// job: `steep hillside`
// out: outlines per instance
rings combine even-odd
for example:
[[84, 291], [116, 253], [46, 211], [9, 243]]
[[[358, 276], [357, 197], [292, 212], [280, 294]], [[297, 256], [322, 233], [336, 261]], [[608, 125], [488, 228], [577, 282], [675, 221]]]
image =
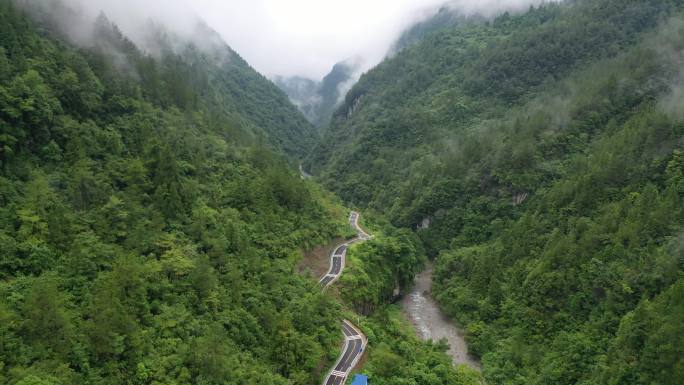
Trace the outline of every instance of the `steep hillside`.
[[469, 21], [468, 19], [449, 7], [442, 7], [437, 10], [436, 14], [426, 20], [417, 23], [409, 27], [403, 31], [390, 50], [395, 53], [414, 44], [418, 43], [424, 39], [429, 35], [448, 30], [453, 29], [459, 25]]
[[[427, 154], [444, 152], [420, 146], [446, 145], [447, 141], [466, 128], [475, 126], [480, 121], [501, 117], [510, 107], [521, 105], [554, 82], [561, 79], [574, 69], [601, 58], [615, 56], [621, 49], [635, 43], [640, 33], [654, 29], [672, 6], [670, 2], [610, 1], [599, 5], [592, 1], [578, 1], [574, 6], [551, 4], [518, 17], [502, 16], [493, 22], [431, 35], [423, 42], [382, 63], [364, 76], [347, 95], [345, 102], [337, 111], [329, 135], [321, 141], [319, 147], [310, 160], [313, 171], [320, 170], [345, 198], [360, 204], [367, 204], [377, 201], [387, 207], [397, 194], [396, 185], [387, 186], [387, 180], [406, 180], [411, 163]], [[373, 168], [359, 166], [382, 160], [375, 175], [370, 175]]]
[[[195, 37], [177, 37], [150, 23], [144, 50], [129, 41], [103, 14], [83, 41], [76, 38], [54, 20], [69, 20], [70, 9], [55, 7], [49, 17], [31, 8], [32, 19], [7, 0], [0, 0], [0, 313], [0, 383], [9, 385], [228, 384], [319, 384], [340, 353], [340, 318], [361, 319], [342, 306], [334, 293], [323, 293], [312, 277], [296, 273], [304, 251], [347, 234], [346, 211], [331, 194], [300, 178], [285, 153], [290, 136], [268, 130], [268, 125], [296, 128], [299, 121], [282, 121], [293, 108], [279, 91], [250, 69], [210, 31], [200, 27]], [[392, 250], [402, 247], [401, 267], [385, 274], [379, 287], [350, 299], [384, 306], [371, 318], [363, 318], [363, 330], [368, 332], [368, 361], [375, 383], [388, 385], [418, 377], [421, 383], [479, 385], [478, 373], [451, 366], [443, 344], [419, 342], [386, 303], [380, 303], [397, 274], [405, 278], [420, 267], [422, 251], [411, 248], [417, 237], [383, 238], [369, 247], [383, 250], [382, 260], [392, 261]]]
[[318, 108], [321, 102], [319, 91], [320, 85], [317, 81], [307, 78], [299, 76], [288, 77], [276, 76], [273, 81], [281, 90], [287, 94], [290, 100], [305, 116], [309, 122], [313, 123], [317, 121], [318, 117]]
[[327, 127], [336, 108], [341, 104], [344, 95], [356, 79], [354, 74], [358, 71], [358, 67], [353, 60], [337, 63], [329, 73], [319, 82], [299, 77], [286, 78], [280, 77], [275, 79], [275, 83], [288, 95], [290, 99], [308, 119], [312, 123], [321, 131]]
[[681, 231], [684, 223], [681, 154], [684, 141], [682, 74], [684, 35], [681, 1], [580, 0], [561, 4], [548, 4], [518, 16], [504, 15], [488, 23], [470, 24], [429, 34], [363, 76], [334, 116], [330, 131], [308, 163], [309, 169], [346, 200], [384, 214], [395, 226], [416, 229], [430, 255], [437, 258], [436, 294], [444, 309], [465, 326], [472, 349], [482, 357], [485, 379], [491, 384], [673, 384], [682, 382], [681, 298], [677, 297], [682, 285]]
[[[0, 356], [0, 384], [213, 384], [222, 383], [267, 384], [310, 384], [320, 382], [320, 366], [332, 359], [339, 342], [339, 305], [315, 289], [313, 282], [294, 273], [299, 252], [336, 236], [345, 212], [335, 211], [314, 187], [304, 183], [282, 158], [258, 142], [257, 124], [278, 123], [294, 108], [285, 108], [286, 98], [232, 54], [222, 73], [204, 62], [189, 66], [191, 55], [164, 53], [161, 59], [142, 53], [102, 17], [98, 23], [99, 44], [89, 49], [76, 48], [56, 38], [49, 28], [34, 24], [7, 1], [0, 2]], [[231, 95], [231, 82], [239, 83], [240, 90]], [[258, 112], [250, 112], [250, 96]], [[196, 51], [196, 60], [207, 58]]]
[[196, 20], [194, 30], [188, 35], [180, 36], [161, 25], [150, 21], [136, 34], [135, 45], [123, 37], [118, 29], [102, 14], [93, 27], [82, 14], [64, 6], [59, 0], [22, 0], [23, 8], [28, 10], [40, 26], [53, 34], [89, 50], [88, 55], [100, 55], [101, 66], [112, 66], [108, 71], [118, 72], [122, 70], [132, 77], [139, 77], [141, 89], [145, 97], [165, 107], [175, 107], [182, 110], [195, 109], [203, 110], [213, 126], [217, 127], [227, 120], [239, 132], [234, 135], [251, 142], [263, 141], [278, 151], [285, 151], [290, 157], [298, 158], [308, 153], [317, 136], [316, 130], [275, 85], [256, 71], [225, 43], [219, 35], [200, 20]]

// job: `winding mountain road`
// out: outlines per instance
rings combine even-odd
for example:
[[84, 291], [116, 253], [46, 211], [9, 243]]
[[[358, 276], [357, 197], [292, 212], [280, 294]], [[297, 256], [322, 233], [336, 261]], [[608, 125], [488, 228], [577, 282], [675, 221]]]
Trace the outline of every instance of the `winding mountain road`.
[[[344, 347], [341, 355], [333, 367], [328, 373], [323, 383], [325, 385], [342, 385], [361, 357], [367, 343], [366, 336], [348, 320], [343, 320], [342, 325], [342, 329], [345, 339]], [[349, 223], [357, 231], [357, 236], [351, 240], [341, 244], [336, 247], [330, 257], [330, 269], [319, 281], [324, 290], [341, 276], [345, 266], [347, 249], [351, 244], [371, 239], [371, 236], [361, 229], [358, 224], [359, 216], [358, 212], [351, 212], [349, 219]]]

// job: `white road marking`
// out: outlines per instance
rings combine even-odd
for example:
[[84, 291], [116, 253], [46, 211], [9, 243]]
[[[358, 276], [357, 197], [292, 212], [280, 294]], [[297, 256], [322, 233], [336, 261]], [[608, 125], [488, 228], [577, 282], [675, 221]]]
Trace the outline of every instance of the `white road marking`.
[[[347, 377], [358, 363], [366, 348], [367, 342], [365, 335], [348, 320], [343, 320], [343, 334], [345, 338], [344, 346], [340, 355], [330, 371], [323, 381], [323, 385], [328, 384], [329, 380], [333, 377], [341, 378], [343, 383]], [[359, 227], [358, 222], [359, 216], [357, 212], [351, 211], [349, 218], [350, 225], [357, 231], [357, 237], [334, 248], [330, 256], [330, 267], [328, 273], [323, 276], [319, 281], [321, 284], [326, 278], [331, 278], [323, 287], [324, 291], [341, 276], [346, 264], [346, 252], [349, 246], [354, 243], [369, 240], [373, 237], [368, 234]], [[345, 372], [335, 370], [345, 357], [345, 353], [350, 346], [354, 346], [359, 339], [361, 341], [359, 350], [351, 353], [353, 358], [351, 363]], [[337, 274], [333, 273], [335, 257], [340, 258], [340, 268]], [[340, 254], [335, 254], [342, 246], [346, 246], [345, 250]], [[351, 336], [347, 336], [347, 329], [351, 329], [355, 334]]]

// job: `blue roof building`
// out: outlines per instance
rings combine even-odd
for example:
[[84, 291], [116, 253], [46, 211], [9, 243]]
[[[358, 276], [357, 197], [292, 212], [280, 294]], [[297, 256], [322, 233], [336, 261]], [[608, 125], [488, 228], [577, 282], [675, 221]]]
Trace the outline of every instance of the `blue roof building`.
[[368, 376], [360, 374], [356, 374], [354, 377], [354, 378], [351, 385], [367, 385], [368, 383]]

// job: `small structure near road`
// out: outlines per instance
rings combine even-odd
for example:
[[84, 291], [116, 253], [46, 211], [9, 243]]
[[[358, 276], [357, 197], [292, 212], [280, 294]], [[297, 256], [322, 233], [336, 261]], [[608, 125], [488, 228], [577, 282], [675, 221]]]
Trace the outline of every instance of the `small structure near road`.
[[367, 385], [368, 383], [368, 376], [360, 374], [356, 374], [351, 384], [352, 385]]

